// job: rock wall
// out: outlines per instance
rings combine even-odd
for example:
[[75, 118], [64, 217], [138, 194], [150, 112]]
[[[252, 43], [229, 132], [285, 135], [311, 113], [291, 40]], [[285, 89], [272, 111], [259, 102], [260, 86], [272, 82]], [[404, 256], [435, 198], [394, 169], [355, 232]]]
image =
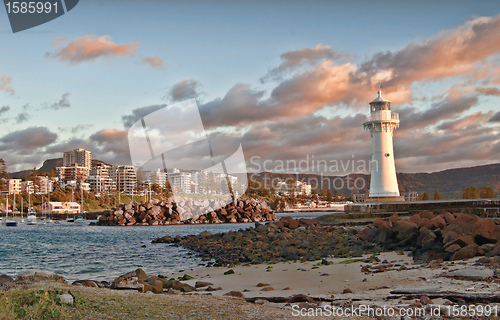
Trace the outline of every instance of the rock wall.
[[266, 203], [253, 199], [238, 199], [221, 208], [224, 203], [217, 200], [194, 201], [183, 198], [179, 199], [175, 202], [171, 199], [154, 203], [147, 202], [142, 204], [121, 204], [118, 208], [114, 208], [102, 215], [96, 224], [99, 225], [136, 226], [134, 225], [150, 226], [176, 224], [209, 223], [239, 223], [269, 221], [277, 219], [272, 210], [270, 210]]
[[394, 249], [413, 250], [414, 260], [460, 260], [480, 256], [486, 256], [490, 257], [500, 255], [500, 219], [480, 218], [476, 216], [460, 213], [449, 213], [439, 214], [428, 211], [402, 219], [396, 215], [374, 221], [372, 226], [363, 230], [359, 237], [367, 241], [372, 241], [383, 246], [388, 249]]

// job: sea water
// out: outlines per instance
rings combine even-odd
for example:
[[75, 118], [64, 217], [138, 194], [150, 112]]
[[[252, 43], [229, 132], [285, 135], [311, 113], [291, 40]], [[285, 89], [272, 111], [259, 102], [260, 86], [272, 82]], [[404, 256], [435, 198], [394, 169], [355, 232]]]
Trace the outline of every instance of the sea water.
[[[167, 236], [198, 234], [204, 231], [214, 234], [234, 230], [245, 229], [254, 225], [253, 223], [237, 224], [201, 224], [185, 225], [121, 227], [95, 226], [62, 221], [58, 223], [32, 225], [20, 224], [16, 227], [8, 227], [0, 224], [0, 274], [6, 274], [14, 278], [22, 270], [39, 270], [50, 271], [62, 276], [68, 281], [88, 279], [110, 281], [122, 274], [141, 268], [149, 275], [167, 275], [182, 270], [188, 271], [208, 264], [190, 250], [168, 244], [151, 244], [152, 240], [160, 237]], [[324, 213], [305, 213], [301, 214], [293, 214], [294, 218], [305, 217], [316, 217]], [[291, 214], [277, 214], [281, 216]]]

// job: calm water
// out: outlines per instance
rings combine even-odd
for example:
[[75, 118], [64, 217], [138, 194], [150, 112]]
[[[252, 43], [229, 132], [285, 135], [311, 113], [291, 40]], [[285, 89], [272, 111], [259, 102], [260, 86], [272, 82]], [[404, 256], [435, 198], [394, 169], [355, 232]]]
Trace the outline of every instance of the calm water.
[[[144, 269], [149, 275], [166, 274], [199, 267], [201, 263], [206, 264], [194, 255], [189, 255], [190, 251], [179, 247], [173, 247], [167, 244], [152, 244], [150, 240], [167, 235], [174, 236], [179, 235], [198, 234], [203, 231], [213, 233], [226, 232], [231, 230], [246, 229], [254, 223], [238, 224], [191, 225], [136, 227], [110, 227], [83, 225], [72, 223], [63, 222], [59, 224], [32, 225], [20, 224], [16, 227], [7, 227], [0, 224], [0, 274], [6, 274], [13, 277], [22, 270], [43, 270], [50, 271], [63, 276], [69, 281], [84, 279], [111, 280], [120, 275], [140, 267]], [[315, 217], [324, 214], [308, 213], [301, 215], [293, 214], [294, 218], [305, 217]], [[278, 214], [282, 216], [291, 214]], [[146, 248], [141, 247], [146, 244]]]

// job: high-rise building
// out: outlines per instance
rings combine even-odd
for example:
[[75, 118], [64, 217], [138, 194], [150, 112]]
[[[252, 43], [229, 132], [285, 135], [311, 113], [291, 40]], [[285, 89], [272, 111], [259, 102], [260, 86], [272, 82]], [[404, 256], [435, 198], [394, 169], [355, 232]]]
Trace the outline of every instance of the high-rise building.
[[89, 169], [90, 171], [91, 167], [91, 152], [80, 148], [73, 150], [64, 152], [63, 155], [63, 167], [67, 167], [76, 165], [81, 167], [85, 167]]
[[22, 189], [21, 184], [21, 179], [3, 179], [5, 181], [4, 190], [2, 191], [8, 192], [6, 193], [10, 195], [15, 194], [20, 194]]
[[89, 170], [87, 167], [77, 166], [69, 166], [65, 167], [56, 167], [56, 173], [61, 181], [77, 181], [79, 180], [82, 181], [87, 178], [89, 174]]
[[116, 185], [116, 189], [126, 194], [133, 194], [135, 189], [137, 185], [137, 176], [133, 166], [120, 166], [112, 166], [109, 170], [109, 175], [110, 177]]
[[90, 169], [89, 173], [89, 177], [84, 181], [89, 183], [89, 187], [91, 191], [98, 192], [109, 192], [116, 189], [116, 185], [110, 177], [109, 175], [111, 168], [110, 166], [102, 164], [98, 164]]
[[145, 176], [146, 180], [152, 184], [157, 184], [160, 188], [164, 189], [166, 186], [167, 178], [167, 174], [160, 169], [155, 170], [157, 171], [153, 171], [145, 172]]

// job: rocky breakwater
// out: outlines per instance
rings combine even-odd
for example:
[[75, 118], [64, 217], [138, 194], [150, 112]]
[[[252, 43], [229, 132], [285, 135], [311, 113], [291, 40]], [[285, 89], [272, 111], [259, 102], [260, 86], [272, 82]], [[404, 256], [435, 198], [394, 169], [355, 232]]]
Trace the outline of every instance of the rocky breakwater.
[[114, 208], [102, 215], [96, 224], [110, 226], [150, 226], [176, 224], [231, 223], [240, 223], [266, 221], [275, 220], [276, 216], [266, 203], [253, 199], [238, 199], [226, 205], [221, 200], [213, 200], [195, 201], [183, 198], [165, 200], [154, 203], [148, 202], [140, 204], [135, 203], [131, 204], [121, 204], [118, 208]]
[[152, 243], [167, 243], [177, 246], [181, 246], [194, 251], [207, 260], [216, 260], [211, 265], [218, 266], [242, 263], [257, 264], [265, 262], [272, 262], [296, 260], [307, 261], [319, 260], [331, 256], [343, 257], [358, 256], [367, 253], [381, 251], [377, 244], [363, 242], [358, 236], [355, 229], [348, 229], [341, 227], [320, 225], [316, 219], [300, 219], [296, 220], [290, 217], [283, 217], [277, 221], [264, 224], [256, 223], [254, 227], [243, 230], [214, 234], [203, 232], [198, 235], [179, 236], [173, 237], [167, 236], [153, 240]]
[[365, 229], [360, 233], [360, 237], [366, 241], [376, 243], [388, 249], [395, 249], [412, 250], [414, 259], [426, 261], [442, 259], [443, 260], [460, 260], [480, 256], [494, 257], [500, 255], [500, 219], [480, 218], [476, 216], [460, 213], [444, 213], [440, 214], [427, 211], [405, 218], [401, 218], [396, 215], [374, 221], [372, 226]]

